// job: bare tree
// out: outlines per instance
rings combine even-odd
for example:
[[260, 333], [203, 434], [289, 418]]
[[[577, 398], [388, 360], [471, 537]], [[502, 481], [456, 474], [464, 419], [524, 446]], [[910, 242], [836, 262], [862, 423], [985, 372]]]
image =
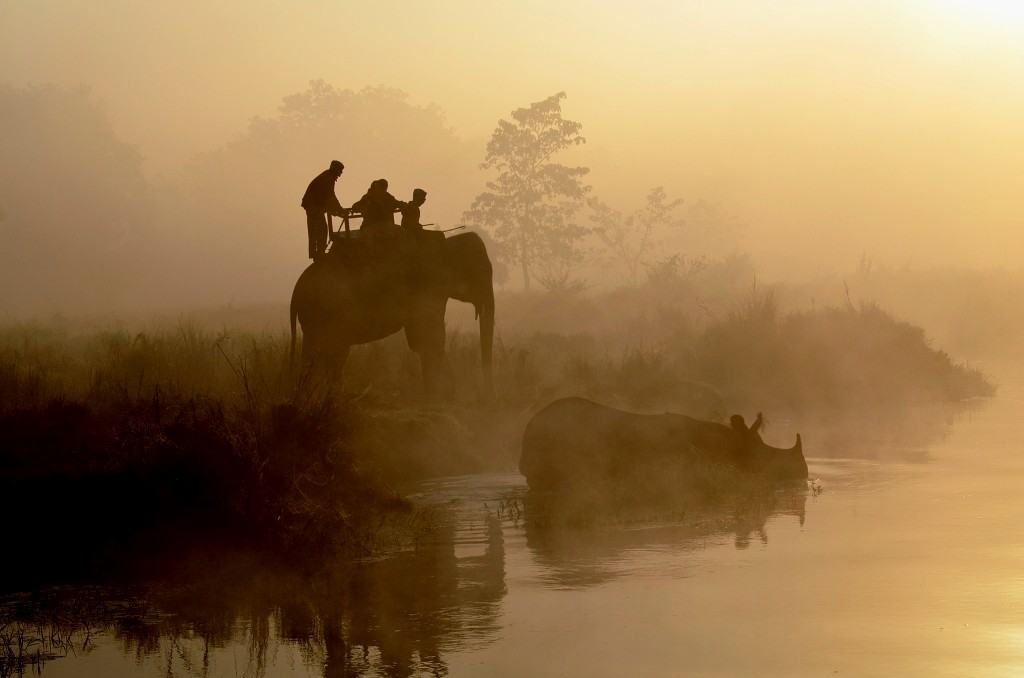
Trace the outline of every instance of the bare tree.
[[596, 225], [594, 231], [605, 247], [613, 260], [624, 265], [627, 273], [626, 282], [631, 286], [638, 284], [641, 269], [651, 265], [650, 257], [660, 245], [664, 234], [681, 226], [684, 222], [672, 212], [684, 202], [681, 198], [669, 201], [663, 187], [654, 187], [648, 195], [645, 206], [625, 216], [594, 197], [588, 202], [592, 210], [591, 219]]

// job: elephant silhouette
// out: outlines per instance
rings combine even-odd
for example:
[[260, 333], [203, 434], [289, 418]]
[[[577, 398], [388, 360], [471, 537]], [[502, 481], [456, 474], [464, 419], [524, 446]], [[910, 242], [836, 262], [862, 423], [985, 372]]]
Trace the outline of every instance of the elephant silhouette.
[[453, 372], [445, 354], [445, 309], [449, 298], [473, 304], [479, 323], [481, 360], [485, 390], [490, 391], [492, 382], [492, 351], [495, 308], [492, 267], [484, 242], [477, 233], [469, 232], [447, 237], [438, 232], [400, 233], [388, 238], [375, 238], [369, 243], [340, 237], [326, 256], [308, 266], [296, 281], [290, 303], [291, 353], [294, 360], [297, 320], [303, 336], [302, 359], [305, 368], [327, 364], [343, 368], [351, 346], [382, 339], [404, 328], [409, 347], [420, 357], [424, 386], [429, 396], [451, 391]]

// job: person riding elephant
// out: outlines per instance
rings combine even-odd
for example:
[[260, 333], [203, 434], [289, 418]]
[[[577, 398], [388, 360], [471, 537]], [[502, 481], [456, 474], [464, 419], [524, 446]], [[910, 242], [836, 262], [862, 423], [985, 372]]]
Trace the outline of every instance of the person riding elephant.
[[333, 160], [328, 169], [316, 176], [309, 184], [302, 198], [301, 207], [306, 211], [308, 238], [308, 254], [310, 259], [317, 260], [326, 250], [331, 228], [330, 215], [343, 216], [346, 211], [341, 205], [335, 193], [335, 185], [344, 170], [344, 164], [337, 160]]
[[372, 182], [366, 194], [352, 205], [352, 210], [361, 214], [363, 218], [361, 229], [364, 237], [371, 239], [382, 233], [392, 232], [395, 225], [394, 213], [407, 205], [396, 198], [388, 192], [388, 182], [384, 179], [379, 179]]
[[422, 231], [423, 227], [420, 221], [420, 207], [424, 204], [427, 194], [423, 189], [417, 188], [413, 190], [413, 197], [412, 201], [408, 202], [401, 211], [402, 215], [401, 226], [408, 231], [413, 232]]
[[490, 392], [492, 379], [492, 352], [495, 310], [492, 267], [485, 244], [478, 234], [470, 232], [446, 238], [440, 233], [424, 233], [438, 242], [419, 249], [416, 256], [408, 256], [414, 238], [395, 238], [393, 247], [383, 248], [374, 259], [374, 265], [367, 267], [354, 258], [339, 257], [333, 266], [310, 265], [299, 277], [293, 290], [290, 307], [291, 357], [295, 356], [298, 323], [302, 332], [302, 362], [308, 368], [342, 368], [352, 346], [378, 340], [404, 329], [409, 348], [420, 356], [425, 392], [429, 395], [446, 395], [454, 385], [452, 369], [446, 357], [446, 335], [445, 316], [448, 299], [455, 299], [473, 304], [479, 322], [481, 363], [484, 389]]

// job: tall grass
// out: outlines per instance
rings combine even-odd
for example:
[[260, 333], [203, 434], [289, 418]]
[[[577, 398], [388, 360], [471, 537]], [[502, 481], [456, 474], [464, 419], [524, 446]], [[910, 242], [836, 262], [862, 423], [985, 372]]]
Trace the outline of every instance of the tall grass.
[[508, 331], [498, 322], [493, 393], [482, 389], [477, 332], [450, 326], [447, 347], [458, 382], [454, 401], [440, 404], [424, 401], [417, 360], [400, 335], [353, 350], [344, 375], [295, 371], [288, 362], [289, 337], [282, 331], [206, 331], [201, 322], [188, 320], [140, 331], [121, 327], [77, 332], [72, 327], [8, 326], [0, 330], [0, 488], [14, 505], [38, 508], [56, 523], [77, 512], [114, 517], [127, 528], [185, 519], [240, 539], [272, 544], [285, 551], [306, 545], [343, 544], [361, 549], [375, 539], [365, 526], [379, 523], [372, 516], [403, 506], [398, 493], [424, 477], [516, 466], [522, 430], [531, 413], [559, 396], [582, 396], [634, 411], [678, 411], [718, 420], [739, 409], [840, 409], [880, 404], [896, 409], [909, 403], [957, 400], [988, 396], [994, 389], [983, 374], [931, 345], [925, 331], [870, 303], [783, 314], [774, 294], [753, 289], [728, 311], [716, 313], [661, 306], [650, 337], [592, 332]]
[[[7, 328], [0, 351], [0, 485], [10, 503], [57, 517], [84, 509], [124, 532], [185, 519], [199, 529], [250, 541], [259, 541], [283, 551], [316, 546], [361, 547], [368, 539], [366, 515], [404, 507], [371, 454], [372, 442], [363, 432], [375, 415], [352, 394], [342, 391], [331, 375], [302, 376], [290, 369], [285, 336], [209, 334], [189, 323], [174, 328], [137, 333], [115, 330], [82, 336], [24, 328]], [[444, 430], [445, 423], [424, 415], [428, 423]]]

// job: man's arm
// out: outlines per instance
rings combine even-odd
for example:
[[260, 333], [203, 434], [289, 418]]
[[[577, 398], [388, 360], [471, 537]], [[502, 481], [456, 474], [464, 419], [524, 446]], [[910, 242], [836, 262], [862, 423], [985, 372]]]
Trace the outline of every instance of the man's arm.
[[342, 207], [333, 189], [330, 194], [330, 200], [329, 211], [336, 216], [344, 216], [346, 209]]
[[394, 211], [398, 211], [405, 207], [407, 203], [399, 200], [387, 191], [381, 195], [381, 204], [386, 207]]

